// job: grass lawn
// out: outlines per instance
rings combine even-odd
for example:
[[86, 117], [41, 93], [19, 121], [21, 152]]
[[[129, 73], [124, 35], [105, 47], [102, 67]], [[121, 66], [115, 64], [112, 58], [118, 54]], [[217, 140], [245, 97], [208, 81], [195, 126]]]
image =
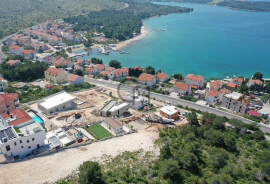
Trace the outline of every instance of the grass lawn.
[[92, 132], [98, 139], [101, 139], [107, 137], [114, 136], [99, 124], [97, 123], [93, 125], [89, 127], [88, 126], [88, 130]]

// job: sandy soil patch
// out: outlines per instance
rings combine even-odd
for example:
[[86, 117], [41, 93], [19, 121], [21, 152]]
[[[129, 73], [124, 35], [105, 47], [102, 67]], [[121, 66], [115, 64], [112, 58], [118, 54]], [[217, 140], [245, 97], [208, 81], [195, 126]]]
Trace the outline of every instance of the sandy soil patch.
[[[51, 182], [55, 181], [66, 176], [78, 168], [79, 165], [88, 160], [95, 160], [101, 163], [105, 161], [101, 158], [105, 154], [114, 157], [119, 154], [125, 151], [136, 151], [141, 149], [145, 151], [153, 151], [158, 154], [158, 148], [155, 147], [154, 144], [155, 139], [158, 138], [158, 133], [155, 131], [139, 131], [139, 133], [135, 133], [128, 135], [100, 142], [95, 143], [77, 148], [68, 149], [62, 152], [52, 154], [48, 156], [40, 157], [22, 162], [15, 163], [3, 165], [0, 170], [0, 183], [18, 184], [21, 183], [34, 184], [38, 183]], [[16, 176], [13, 174], [16, 173]]]

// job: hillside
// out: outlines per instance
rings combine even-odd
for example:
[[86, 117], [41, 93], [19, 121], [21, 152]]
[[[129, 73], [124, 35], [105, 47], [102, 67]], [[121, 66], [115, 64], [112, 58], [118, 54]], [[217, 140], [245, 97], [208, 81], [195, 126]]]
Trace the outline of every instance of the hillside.
[[0, 38], [11, 34], [21, 29], [38, 24], [44, 22], [49, 19], [55, 19], [74, 15], [78, 15], [82, 13], [87, 13], [91, 11], [98, 11], [104, 9], [115, 9], [123, 7], [125, 3], [118, 2], [111, 0], [45, 0], [18, 0], [0, 0]]

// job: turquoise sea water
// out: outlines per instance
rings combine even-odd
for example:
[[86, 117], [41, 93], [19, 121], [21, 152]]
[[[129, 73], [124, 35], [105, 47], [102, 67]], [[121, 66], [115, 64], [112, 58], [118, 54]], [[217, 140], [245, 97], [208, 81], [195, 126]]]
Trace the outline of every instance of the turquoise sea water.
[[92, 49], [89, 56], [83, 57], [89, 59], [92, 57], [97, 57], [103, 59], [104, 63], [108, 64], [110, 60], [115, 59], [121, 62], [123, 66], [136, 66], [134, 65], [146, 66], [150, 65], [162, 70], [170, 74], [177, 73], [181, 73], [185, 75], [189, 73], [200, 74], [209, 79], [210, 77], [222, 78], [227, 76], [242, 75], [248, 77], [257, 71], [261, 71], [266, 77], [270, 77], [270, 12], [255, 12], [235, 10], [227, 8], [207, 5], [183, 3], [156, 3], [176, 6], [189, 7], [195, 10], [189, 13], [173, 14], [160, 17], [155, 17], [145, 20], [144, 24], [147, 30], [163, 29], [167, 25], [168, 31], [153, 31], [148, 33], [142, 40], [133, 42], [133, 43], [121, 49], [131, 54], [121, 54], [118, 52], [111, 51], [110, 55], [103, 55], [98, 53], [98, 49]]

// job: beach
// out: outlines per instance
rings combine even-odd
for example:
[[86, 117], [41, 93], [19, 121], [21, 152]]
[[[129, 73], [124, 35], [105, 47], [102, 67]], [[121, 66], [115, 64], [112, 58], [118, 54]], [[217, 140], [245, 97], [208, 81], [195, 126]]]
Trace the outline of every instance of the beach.
[[142, 39], [149, 31], [147, 30], [145, 30], [145, 26], [142, 26], [141, 29], [141, 34], [131, 39], [126, 40], [122, 42], [119, 42], [113, 50], [116, 50], [114, 49], [118, 50], [128, 45], [129, 44], [130, 44], [134, 41], [138, 41]]

